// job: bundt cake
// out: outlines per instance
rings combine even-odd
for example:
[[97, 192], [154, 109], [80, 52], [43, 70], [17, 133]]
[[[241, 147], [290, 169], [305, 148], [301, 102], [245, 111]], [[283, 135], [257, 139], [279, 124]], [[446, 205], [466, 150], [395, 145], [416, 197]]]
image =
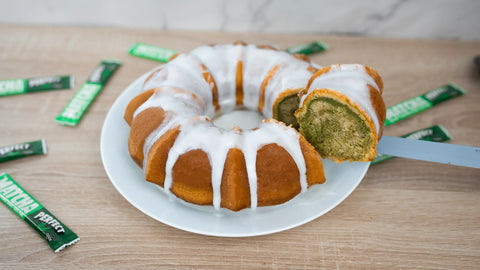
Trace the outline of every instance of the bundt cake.
[[383, 89], [383, 81], [376, 71], [368, 67], [355, 64], [341, 64], [323, 68], [316, 72], [309, 81], [306, 89], [302, 93], [300, 108], [296, 111], [295, 115], [299, 123], [299, 131], [315, 148], [322, 157], [338, 162], [347, 160], [354, 161], [372, 161], [376, 154], [376, 145], [382, 134], [386, 115], [384, 102], [381, 96]]
[[[145, 81], [142, 92], [130, 101], [123, 116], [130, 127], [128, 146], [131, 157], [145, 172], [145, 179], [162, 187], [164, 191], [188, 202], [201, 205], [212, 205], [217, 209], [221, 207], [236, 211], [248, 208], [280, 204], [288, 201], [312, 185], [323, 183], [325, 178], [319, 149], [323, 144], [309, 137], [308, 127], [319, 122], [314, 118], [322, 111], [314, 105], [318, 103], [316, 77], [320, 78], [318, 66], [314, 66], [303, 56], [294, 56], [270, 46], [259, 46], [237, 43], [233, 45], [201, 46], [188, 53], [175, 55], [169, 62], [151, 73]], [[232, 129], [228, 130], [215, 126], [212, 121], [216, 116], [239, 108], [258, 111], [266, 118], [259, 127], [251, 130]], [[369, 129], [372, 119], [353, 100], [346, 104], [345, 97], [340, 105], [353, 107]], [[299, 109], [300, 102], [309, 104]], [[308, 139], [312, 140], [317, 149], [309, 143]], [[304, 137], [295, 129], [299, 127]], [[383, 124], [381, 119], [374, 123]], [[382, 133], [377, 131], [369, 136]], [[373, 70], [365, 69], [375, 75]], [[333, 160], [345, 160], [341, 157]], [[321, 133], [314, 127], [314, 132]], [[343, 117], [349, 114], [338, 114]]]

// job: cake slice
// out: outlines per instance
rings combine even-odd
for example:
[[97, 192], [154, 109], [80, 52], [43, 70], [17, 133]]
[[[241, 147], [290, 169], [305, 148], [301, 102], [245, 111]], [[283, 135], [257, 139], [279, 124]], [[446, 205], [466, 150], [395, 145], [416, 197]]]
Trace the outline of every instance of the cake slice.
[[299, 131], [315, 148], [323, 158], [328, 158], [336, 162], [348, 161], [371, 161], [375, 157], [377, 143], [381, 136], [385, 119], [385, 106], [381, 95], [383, 88], [382, 78], [372, 68], [354, 64], [343, 64], [330, 66], [317, 71], [308, 83], [305, 93], [303, 93], [300, 101], [301, 107], [296, 111], [295, 116], [299, 124]]

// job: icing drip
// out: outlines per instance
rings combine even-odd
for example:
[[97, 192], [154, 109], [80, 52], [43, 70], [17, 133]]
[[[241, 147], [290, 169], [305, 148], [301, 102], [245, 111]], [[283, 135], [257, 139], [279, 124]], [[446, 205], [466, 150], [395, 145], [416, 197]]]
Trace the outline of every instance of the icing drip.
[[257, 180], [256, 163], [257, 151], [266, 144], [275, 143], [285, 148], [285, 149], [293, 158], [298, 168], [299, 172], [302, 193], [307, 189], [306, 172], [306, 166], [300, 146], [298, 133], [294, 130], [282, 124], [275, 122], [264, 121], [258, 129], [247, 132], [244, 135], [244, 141], [242, 149], [245, 157], [247, 172], [249, 181], [251, 200], [251, 208], [256, 209], [258, 201], [257, 196]]
[[134, 114], [134, 117], [140, 113], [144, 110], [151, 107], [160, 107], [164, 110], [174, 112], [178, 114], [182, 113], [186, 110], [192, 110], [193, 113], [202, 114], [205, 110], [203, 103], [190, 93], [182, 90], [169, 87], [163, 87], [156, 90], [154, 94], [144, 103], [138, 107]]
[[193, 56], [186, 54], [181, 54], [163, 67], [161, 70], [155, 73], [146, 85], [147, 86], [157, 88], [167, 87], [180, 89], [191, 92], [193, 94], [202, 101], [205, 106], [205, 111], [202, 113], [212, 118], [214, 115], [214, 107], [212, 104], [212, 87], [205, 80], [203, 76], [202, 64]]
[[242, 58], [245, 46], [235, 45], [217, 45], [215, 46], [202, 46], [190, 52], [190, 54], [196, 56], [207, 68], [216, 82], [219, 96], [218, 97], [220, 106], [223, 113], [235, 110], [236, 97], [235, 90], [237, 64]]
[[243, 80], [244, 102], [245, 107], [250, 110], [257, 110], [259, 102], [259, 98], [260, 88], [269, 71], [276, 66], [282, 68], [296, 62], [304, 62], [297, 59], [289, 54], [284, 52], [265, 49], [259, 49], [253, 45], [248, 45], [246, 48], [243, 70]]
[[164, 68], [164, 65], [163, 65], [161, 66], [160, 66], [151, 73], [144, 83], [142, 88], [142, 92], [146, 91], [150, 89], [156, 88], [159, 82], [165, 79], [165, 74], [167, 73], [163, 73], [163, 77], [159, 75], [160, 71]]
[[377, 134], [379, 134], [380, 126], [377, 115], [370, 100], [370, 91], [367, 85], [370, 85], [379, 91], [379, 88], [375, 81], [366, 71], [364, 66], [356, 64], [345, 64], [332, 66], [328, 72], [315, 78], [308, 89], [308, 93], [302, 96], [300, 103], [301, 105], [310, 92], [316, 89], [322, 89], [324, 88], [336, 91], [346, 95], [351, 100], [365, 110], [375, 125]]
[[[179, 124], [180, 121], [186, 118], [193, 117], [202, 113], [204, 109], [192, 95], [186, 92], [180, 91], [178, 89], [168, 88], [161, 88], [156, 92], [143, 104], [135, 111], [134, 116], [146, 109], [152, 107], [159, 107], [166, 111], [166, 115], [161, 125], [157, 128], [146, 138], [143, 149], [144, 155], [146, 157], [152, 146], [165, 132]], [[147, 157], [144, 159], [143, 168], [146, 168]]]
[[265, 105], [263, 109], [262, 114], [267, 118], [271, 118], [273, 114], [272, 108], [279, 94], [287, 89], [296, 90], [300, 91], [306, 87], [306, 83], [310, 78], [314, 74], [308, 70], [309, 64], [303, 61], [299, 61], [282, 69], [275, 73], [270, 82], [267, 86], [265, 92]]

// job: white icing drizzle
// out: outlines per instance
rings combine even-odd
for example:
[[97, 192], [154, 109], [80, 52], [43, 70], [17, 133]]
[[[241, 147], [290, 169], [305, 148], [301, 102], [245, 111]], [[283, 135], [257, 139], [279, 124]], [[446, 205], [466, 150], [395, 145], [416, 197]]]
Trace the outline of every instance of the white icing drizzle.
[[256, 209], [258, 201], [257, 196], [257, 180], [256, 163], [257, 151], [266, 144], [275, 143], [284, 148], [291, 156], [294, 160], [298, 168], [299, 172], [302, 193], [307, 189], [306, 172], [306, 166], [300, 146], [298, 133], [293, 129], [277, 122], [271, 121], [264, 121], [259, 128], [260, 129], [253, 130], [244, 134], [244, 142], [242, 150], [245, 157], [248, 178], [250, 188], [251, 204], [251, 208]]
[[[152, 78], [145, 84], [143, 90], [158, 88], [154, 94], [136, 110], [134, 116], [151, 107], [159, 107], [167, 112], [163, 123], [148, 136], [144, 145], [144, 156], [147, 157], [152, 145], [169, 130], [176, 127], [180, 127], [180, 132], [168, 154], [166, 165], [166, 177], [164, 183], [164, 189], [167, 194], [171, 194], [172, 178], [172, 170], [178, 158], [191, 150], [200, 149], [207, 154], [212, 172], [213, 205], [217, 210], [221, 204], [221, 183], [226, 158], [230, 148], [238, 148], [244, 153], [249, 181], [251, 200], [251, 208], [257, 208], [257, 181], [256, 162], [258, 150], [265, 145], [274, 143], [284, 148], [290, 154], [298, 168], [302, 193], [307, 189], [306, 166], [299, 140], [299, 133], [294, 129], [274, 120], [264, 120], [258, 129], [242, 131], [236, 130], [227, 130], [214, 126], [210, 119], [214, 114], [212, 98], [212, 86], [207, 83], [203, 76], [202, 64], [206, 67], [216, 82], [219, 100], [222, 112], [227, 112], [235, 109], [236, 97], [236, 71], [239, 60], [243, 62], [243, 86], [245, 107], [252, 110], [257, 110], [259, 101], [259, 91], [263, 81], [271, 69], [278, 65], [277, 72], [270, 81], [265, 90], [264, 116], [271, 117], [273, 104], [278, 94], [287, 89], [304, 88], [312, 74], [307, 69], [309, 64], [284, 52], [258, 48], [252, 45], [218, 45], [200, 47], [187, 54], [181, 54], [153, 74]], [[145, 157], [144, 168], [149, 166]]]
[[293, 63], [290, 65], [277, 71], [271, 79], [271, 81], [267, 85], [265, 91], [265, 100], [264, 107], [262, 113], [266, 118], [271, 118], [273, 115], [273, 106], [279, 94], [288, 89], [293, 90], [297, 90], [299, 91], [305, 88], [308, 81], [313, 74], [312, 72], [308, 70], [309, 64], [304, 61], [299, 61]]
[[212, 87], [204, 80], [201, 64], [197, 58], [188, 54], [181, 54], [164, 66], [160, 71], [155, 73], [146, 85], [147, 86], [153, 88], [169, 87], [182, 89], [190, 92], [196, 95], [205, 105], [205, 111], [202, 113], [212, 118], [214, 115], [214, 109], [212, 105]]
[[296, 62], [304, 62], [297, 59], [291, 55], [285, 52], [268, 49], [260, 49], [253, 45], [247, 45], [245, 55], [243, 69], [243, 82], [244, 104], [245, 107], [250, 110], [257, 110], [259, 102], [259, 94], [262, 83], [267, 76], [270, 70], [277, 66], [281, 68]]
[[216, 83], [218, 92], [218, 98], [219, 104], [223, 113], [233, 111], [236, 105], [236, 71], [238, 62], [241, 61], [244, 53], [245, 46], [237, 45], [216, 45], [214, 46], [202, 46], [197, 48], [190, 52], [191, 55], [195, 55], [205, 66], [209, 71]]
[[152, 89], [157, 87], [158, 83], [165, 79], [165, 78], [166, 73], [165, 72], [162, 77], [158, 74], [164, 67], [164, 65], [161, 65], [153, 71], [150, 74], [147, 78], [142, 87], [142, 92]]
[[316, 77], [310, 86], [307, 93], [301, 97], [300, 105], [303, 103], [308, 94], [315, 90], [324, 88], [333, 90], [344, 94], [366, 112], [375, 125], [377, 134], [379, 134], [380, 126], [378, 118], [370, 98], [370, 90], [368, 85], [372, 85], [375, 89], [380, 90], [374, 79], [367, 73], [365, 68], [363, 65], [355, 64], [343, 64], [341, 65], [333, 65], [328, 72]]
[[159, 107], [166, 111], [174, 112], [178, 114], [182, 114], [185, 110], [189, 111], [190, 110], [197, 114], [202, 114], [205, 110], [204, 105], [190, 93], [182, 90], [169, 87], [163, 87], [157, 89], [153, 95], [145, 102], [137, 108], [135, 112], [133, 117], [135, 117], [140, 113], [146, 109], [152, 107]]

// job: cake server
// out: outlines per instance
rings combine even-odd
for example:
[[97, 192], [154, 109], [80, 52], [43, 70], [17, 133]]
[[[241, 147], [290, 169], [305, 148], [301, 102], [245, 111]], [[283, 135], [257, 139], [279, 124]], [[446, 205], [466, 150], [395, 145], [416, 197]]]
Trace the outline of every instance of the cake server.
[[377, 146], [377, 152], [383, 154], [412, 159], [441, 163], [477, 168], [480, 168], [480, 148], [468, 146], [452, 144], [418, 140], [387, 136], [382, 136], [382, 137]]

